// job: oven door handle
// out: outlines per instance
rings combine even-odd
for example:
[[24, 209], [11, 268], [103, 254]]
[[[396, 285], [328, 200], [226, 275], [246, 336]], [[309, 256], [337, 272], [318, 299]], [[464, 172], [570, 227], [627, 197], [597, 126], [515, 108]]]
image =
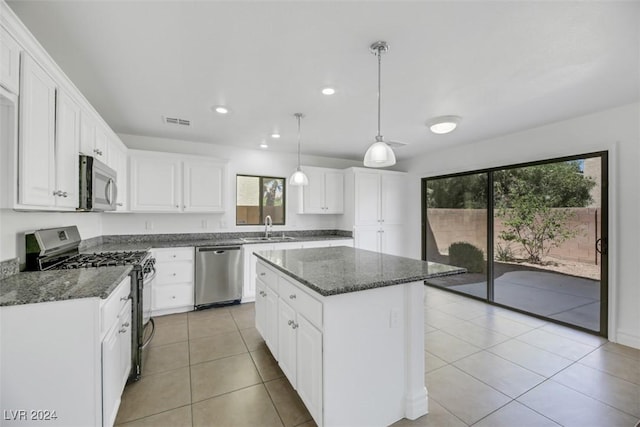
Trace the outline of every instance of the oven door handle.
[[143, 286], [148, 283], [152, 282], [155, 278], [157, 275], [157, 271], [153, 266], [152, 269], [153, 273], [149, 276], [151, 277], [143, 277]]

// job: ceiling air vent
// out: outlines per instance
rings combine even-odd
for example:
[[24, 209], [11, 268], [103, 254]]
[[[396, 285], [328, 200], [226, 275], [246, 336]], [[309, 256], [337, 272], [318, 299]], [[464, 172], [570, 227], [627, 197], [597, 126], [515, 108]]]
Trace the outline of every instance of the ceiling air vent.
[[163, 120], [166, 124], [177, 125], [188, 126], [192, 125], [190, 120], [178, 118], [163, 116]]

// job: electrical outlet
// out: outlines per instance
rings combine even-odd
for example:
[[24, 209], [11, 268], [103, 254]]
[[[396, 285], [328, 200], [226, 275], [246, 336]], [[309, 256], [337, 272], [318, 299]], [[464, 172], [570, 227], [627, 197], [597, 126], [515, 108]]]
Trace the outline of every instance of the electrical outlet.
[[207, 219], [203, 219], [201, 222], [201, 225], [202, 229], [207, 229], [208, 227], [208, 221]]
[[152, 230], [153, 228], [153, 222], [149, 220], [145, 221], [145, 229], [148, 230]]

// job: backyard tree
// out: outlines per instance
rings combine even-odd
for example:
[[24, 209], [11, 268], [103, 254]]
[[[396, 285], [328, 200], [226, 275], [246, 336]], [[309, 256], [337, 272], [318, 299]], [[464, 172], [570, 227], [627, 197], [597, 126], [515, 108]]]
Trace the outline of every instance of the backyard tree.
[[540, 263], [553, 247], [557, 247], [577, 234], [577, 230], [567, 223], [574, 213], [567, 208], [587, 206], [591, 202], [590, 191], [595, 182], [581, 174], [579, 162], [562, 162], [495, 172], [494, 179], [495, 204], [497, 216], [502, 218], [505, 229], [499, 234], [499, 238], [505, 241], [518, 243], [527, 255], [529, 262]]

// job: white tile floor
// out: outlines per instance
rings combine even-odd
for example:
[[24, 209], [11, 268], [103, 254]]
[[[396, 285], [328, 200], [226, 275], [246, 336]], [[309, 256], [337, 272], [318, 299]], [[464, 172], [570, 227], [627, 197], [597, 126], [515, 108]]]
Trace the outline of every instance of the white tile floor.
[[[640, 350], [609, 343], [604, 339], [430, 287], [425, 287], [425, 378], [429, 394], [430, 413], [415, 421], [401, 420], [395, 426], [531, 426], [632, 427], [640, 420]], [[254, 311], [252, 303], [239, 306], [157, 318], [158, 331], [153, 343], [143, 379], [125, 389], [117, 422], [132, 426], [283, 426], [314, 425], [301, 402], [280, 371], [254, 327]]]

